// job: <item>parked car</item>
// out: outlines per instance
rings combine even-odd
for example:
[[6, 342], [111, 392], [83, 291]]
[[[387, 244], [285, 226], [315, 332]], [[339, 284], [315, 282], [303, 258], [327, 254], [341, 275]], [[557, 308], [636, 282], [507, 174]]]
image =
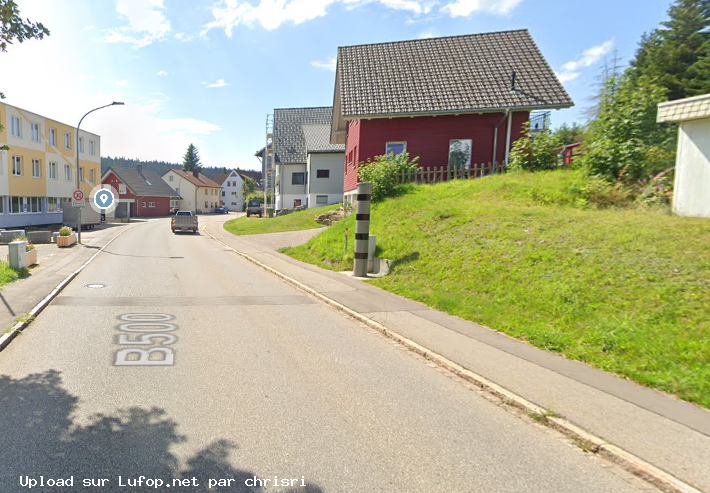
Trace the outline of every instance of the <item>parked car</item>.
[[223, 214], [227, 214], [229, 211], [226, 207], [222, 206], [215, 208], [215, 213]]
[[250, 199], [247, 205], [246, 212], [247, 218], [251, 215], [259, 215], [261, 218], [263, 213], [262, 210], [262, 206], [261, 202], [257, 199]]
[[177, 231], [192, 231], [193, 234], [198, 231], [198, 220], [197, 216], [190, 211], [178, 211], [175, 216], [171, 217], [171, 229], [174, 234]]

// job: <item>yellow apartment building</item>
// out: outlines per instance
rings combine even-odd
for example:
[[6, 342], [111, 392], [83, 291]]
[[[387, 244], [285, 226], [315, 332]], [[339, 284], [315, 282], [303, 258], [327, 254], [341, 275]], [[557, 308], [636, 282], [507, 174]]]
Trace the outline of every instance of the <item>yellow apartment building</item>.
[[[6, 145], [10, 149], [0, 151], [0, 228], [5, 228], [62, 223], [62, 209], [71, 206], [71, 196], [76, 187], [76, 128], [5, 103], [0, 101], [0, 122], [4, 128], [0, 133], [0, 146]], [[100, 147], [100, 136], [81, 130], [79, 136], [80, 186], [88, 197], [91, 190], [101, 182]]]

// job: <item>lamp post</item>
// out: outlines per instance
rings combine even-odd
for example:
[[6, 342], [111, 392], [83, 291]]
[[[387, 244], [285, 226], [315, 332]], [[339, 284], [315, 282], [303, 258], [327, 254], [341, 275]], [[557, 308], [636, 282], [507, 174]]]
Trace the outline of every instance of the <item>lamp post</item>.
[[[117, 105], [124, 105], [124, 102], [113, 102], [110, 104], [93, 109], [88, 112], [82, 117], [77, 126], [76, 133], [76, 174], [77, 190], [80, 189], [80, 161], [79, 134], [80, 126], [84, 118], [93, 112], [110, 106]], [[82, 208], [80, 206], [78, 213], [78, 221], [77, 228], [78, 238], [77, 240], [80, 245], [81, 243], [81, 212]]]

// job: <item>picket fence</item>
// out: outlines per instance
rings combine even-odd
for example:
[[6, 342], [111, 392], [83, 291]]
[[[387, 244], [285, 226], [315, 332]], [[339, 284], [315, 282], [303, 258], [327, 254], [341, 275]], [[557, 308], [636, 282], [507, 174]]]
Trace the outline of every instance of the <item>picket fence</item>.
[[398, 184], [410, 183], [423, 184], [429, 184], [443, 182], [453, 180], [479, 178], [484, 176], [504, 173], [506, 169], [504, 164], [500, 163], [481, 163], [477, 164], [473, 164], [469, 167], [450, 167], [446, 166], [434, 167], [418, 168], [409, 172], [402, 171], [397, 180]]

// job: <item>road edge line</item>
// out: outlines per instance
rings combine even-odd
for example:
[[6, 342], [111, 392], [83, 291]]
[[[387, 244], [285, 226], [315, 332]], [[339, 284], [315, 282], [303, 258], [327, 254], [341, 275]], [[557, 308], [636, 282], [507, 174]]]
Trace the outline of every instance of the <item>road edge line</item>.
[[484, 377], [417, 343], [388, 328], [380, 323], [353, 310], [246, 254], [239, 251], [212, 235], [205, 226], [202, 230], [214, 240], [251, 263], [275, 275], [295, 287], [315, 297], [326, 304], [342, 312], [349, 317], [364, 324], [415, 353], [499, 399], [503, 404], [516, 408], [535, 421], [560, 433], [579, 444], [582, 449], [600, 456], [620, 467], [624, 470], [667, 493], [705, 493], [635, 455], [608, 442], [562, 418], [557, 416], [552, 412], [498, 385]]
[[63, 289], [109, 245], [122, 234], [136, 226], [135, 224], [123, 230], [112, 238], [89, 259], [75, 271], [71, 273], [63, 280], [41, 301], [30, 310], [29, 315], [31, 320], [18, 322], [0, 336], [0, 352], [4, 350], [21, 332], [31, 324], [33, 319], [46, 308], [53, 299], [60, 294]]

